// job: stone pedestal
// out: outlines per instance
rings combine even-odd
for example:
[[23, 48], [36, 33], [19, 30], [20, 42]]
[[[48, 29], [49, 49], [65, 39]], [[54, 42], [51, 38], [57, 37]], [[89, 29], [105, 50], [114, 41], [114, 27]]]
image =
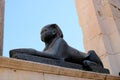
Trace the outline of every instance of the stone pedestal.
[[86, 51], [90, 50], [94, 50], [96, 51], [103, 62], [105, 67], [110, 69], [110, 72], [114, 75], [118, 75], [120, 71], [120, 38], [120, 0], [86, 0], [75, 0], [76, 7], [78, 15], [80, 25], [81, 25], [83, 33], [84, 42], [84, 46]]
[[4, 19], [4, 0], [0, 0], [0, 57], [2, 55], [3, 45], [3, 31]]
[[97, 73], [93, 72], [82, 71], [80, 70], [67, 68], [61, 67], [45, 64], [33, 62], [21, 60], [9, 58], [0, 57], [0, 80], [120, 80], [120, 77], [110, 75], [106, 74]]

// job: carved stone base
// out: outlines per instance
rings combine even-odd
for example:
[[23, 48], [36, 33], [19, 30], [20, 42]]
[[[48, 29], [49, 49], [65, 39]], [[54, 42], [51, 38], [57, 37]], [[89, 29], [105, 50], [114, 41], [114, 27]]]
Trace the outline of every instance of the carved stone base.
[[24, 60], [37, 62], [42, 63], [53, 65], [64, 67], [70, 68], [83, 70], [97, 72], [101, 73], [105, 73], [109, 74], [109, 70], [104, 68], [98, 67], [99, 66], [95, 67], [97, 66], [92, 66], [92, 65], [88, 67], [82, 66], [81, 64], [77, 64], [69, 62], [67, 62], [60, 60], [53, 59], [41, 57], [29, 55], [25, 54], [17, 53], [12, 56], [11, 57], [13, 58], [20, 59]]

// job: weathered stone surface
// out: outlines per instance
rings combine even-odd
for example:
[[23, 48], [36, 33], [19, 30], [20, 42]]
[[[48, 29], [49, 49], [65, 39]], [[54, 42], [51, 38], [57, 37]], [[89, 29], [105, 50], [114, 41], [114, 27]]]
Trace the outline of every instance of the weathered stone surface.
[[[0, 80], [39, 80], [37, 79], [41, 80], [45, 80], [44, 79], [43, 73], [32, 72], [30, 71], [19, 70], [6, 68], [1, 68], [0, 66]], [[6, 77], [6, 75], [7, 75], [7, 76]]]
[[4, 0], [0, 0], [0, 57], [2, 55], [3, 45], [3, 31], [4, 19]]
[[[87, 51], [92, 49], [96, 51], [103, 62], [103, 63], [105, 67], [110, 69], [112, 74], [117, 75], [119, 74], [120, 70], [120, 64], [118, 58], [120, 58], [120, 55], [117, 54], [120, 54], [120, 21], [120, 0], [91, 0], [87, 1], [79, 0], [75, 0], [75, 2], [78, 14], [79, 22], [82, 28], [84, 40], [84, 46], [86, 50]], [[87, 4], [87, 5], [83, 7], [82, 4]]]
[[92, 72], [83, 71], [79, 70], [66, 68], [50, 65], [39, 63], [27, 61], [15, 59], [0, 57], [0, 80], [120, 80], [120, 77], [104, 74]]

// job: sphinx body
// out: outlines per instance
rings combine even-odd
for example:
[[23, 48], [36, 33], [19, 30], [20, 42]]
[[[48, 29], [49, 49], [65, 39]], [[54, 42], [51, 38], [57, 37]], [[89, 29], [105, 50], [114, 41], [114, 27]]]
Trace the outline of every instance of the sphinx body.
[[83, 52], [76, 50], [78, 49], [73, 48], [67, 44], [67, 42], [63, 39], [63, 35], [62, 32], [58, 26], [59, 25], [53, 24], [49, 24], [51, 25], [45, 25], [47, 26], [43, 27], [40, 34], [41, 34], [41, 40], [45, 43], [45, 47], [43, 51], [39, 51], [32, 49], [16, 49], [10, 50], [10, 57], [14, 57], [15, 54], [20, 53], [18, 54], [23, 54], [23, 55], [25, 54], [33, 56], [37, 56], [39, 59], [39, 57], [43, 57], [52, 59], [57, 60], [68, 62], [74, 63], [76, 64], [80, 64], [84, 66], [91, 67], [89, 66], [94, 66], [98, 67], [103, 68], [103, 65], [100, 59], [95, 52], [96, 51], [91, 50], [87, 53], [83, 53]]

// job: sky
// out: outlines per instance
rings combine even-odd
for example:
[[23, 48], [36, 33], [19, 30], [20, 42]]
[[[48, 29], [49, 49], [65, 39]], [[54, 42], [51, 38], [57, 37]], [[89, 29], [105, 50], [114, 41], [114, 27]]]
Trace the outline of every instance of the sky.
[[82, 33], [79, 22], [78, 21], [78, 17], [77, 12], [75, 6], [74, 0], [5, 0], [5, 11], [4, 30], [4, 43], [3, 52], [3, 56], [9, 57], [9, 50], [20, 48], [32, 48], [41, 51], [45, 48], [44, 44], [40, 39], [40, 32], [42, 27], [48, 24], [50, 24], [54, 23], [58, 24], [62, 31], [64, 35], [64, 40], [72, 47], [84, 52], [83, 39]]

